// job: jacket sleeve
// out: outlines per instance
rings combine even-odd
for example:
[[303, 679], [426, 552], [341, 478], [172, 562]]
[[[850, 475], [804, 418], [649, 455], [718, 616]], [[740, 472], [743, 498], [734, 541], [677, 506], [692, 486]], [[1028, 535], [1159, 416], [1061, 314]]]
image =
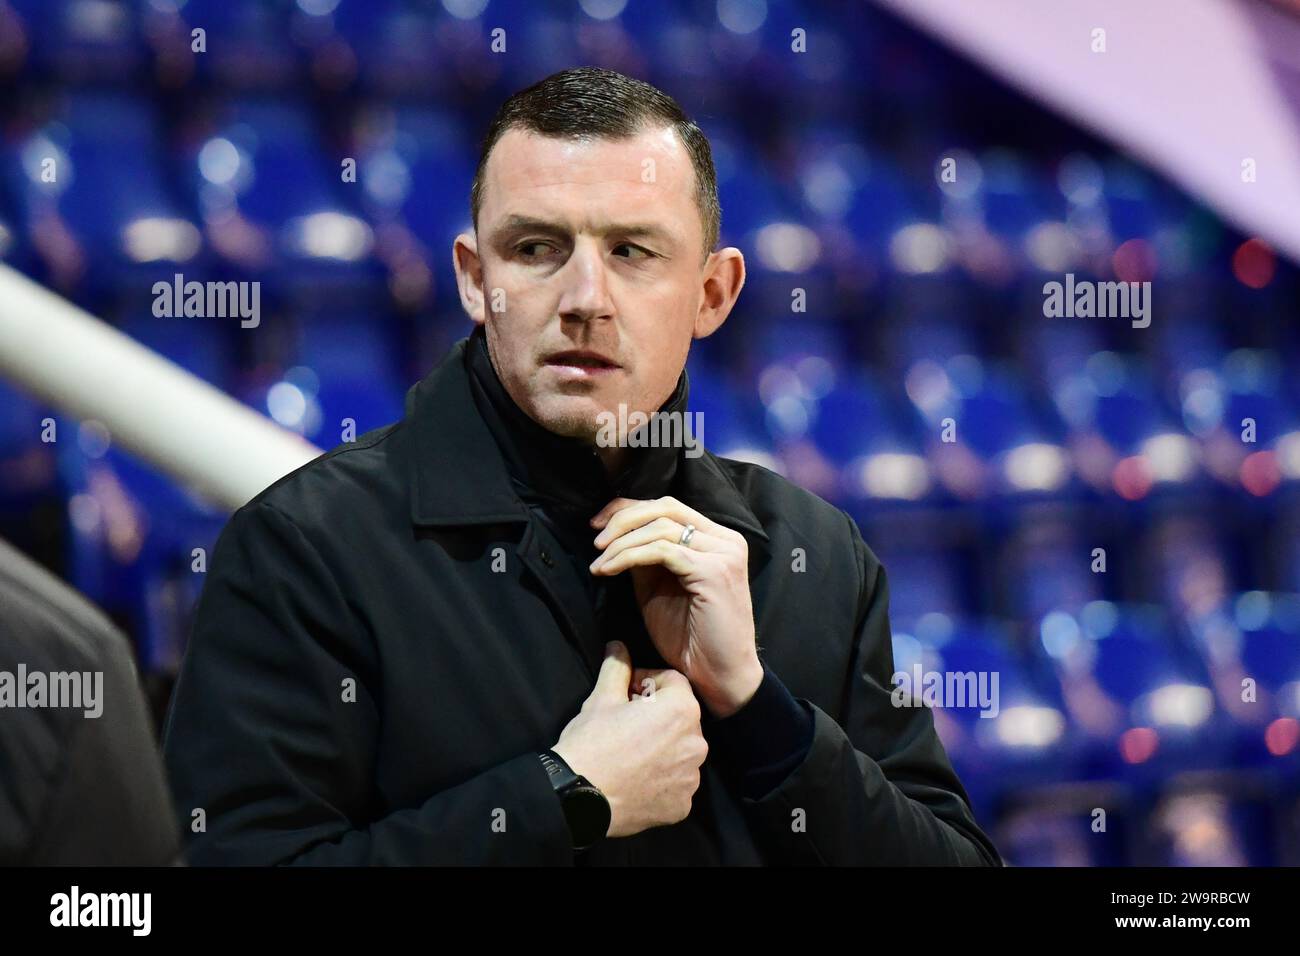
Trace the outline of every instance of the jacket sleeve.
[[11, 673], [23, 661], [29, 671], [81, 674], [87, 695], [77, 707], [29, 707], [0, 710], [0, 866], [153, 866], [176, 862], [181, 844], [152, 724], [129, 640], [79, 594], [0, 541], [0, 671]]
[[768, 665], [763, 662], [764, 676], [752, 699], [732, 715], [719, 719], [712, 716], [706, 708], [702, 710], [701, 723], [712, 754], [733, 778], [738, 778], [741, 793], [756, 800], [767, 794], [807, 757], [814, 734], [814, 719], [812, 705], [796, 700]]
[[107, 648], [97, 665], [102, 669], [104, 713], [98, 720], [75, 717], [61, 757], [61, 777], [46, 795], [45, 814], [30, 862], [35, 865], [71, 865], [156, 866], [177, 863], [180, 841], [158, 751], [154, 729], [142, 697], [135, 667], [127, 649]]
[[[560, 804], [535, 753], [522, 754], [428, 798], [423, 804], [375, 818], [374, 774], [380, 713], [375, 697], [378, 664], [374, 646], [322, 558], [288, 516], [267, 502], [254, 502], [233, 515], [215, 549], [166, 724], [164, 752], [190, 864], [271, 865], [457, 864], [572, 865], [571, 840]], [[503, 810], [507, 828], [493, 827]]]
[[894, 664], [888, 612], [888, 587], [884, 567], [864, 543], [855, 523], [847, 516], [862, 587], [859, 599], [854, 648], [845, 687], [840, 724], [817, 705], [802, 700], [814, 713], [813, 741], [803, 761], [777, 786], [760, 799], [742, 798], [747, 814], [774, 863], [817, 865], [1003, 865], [993, 844], [975, 822], [967, 796], [936, 733], [930, 708], [894, 707], [891, 698]]

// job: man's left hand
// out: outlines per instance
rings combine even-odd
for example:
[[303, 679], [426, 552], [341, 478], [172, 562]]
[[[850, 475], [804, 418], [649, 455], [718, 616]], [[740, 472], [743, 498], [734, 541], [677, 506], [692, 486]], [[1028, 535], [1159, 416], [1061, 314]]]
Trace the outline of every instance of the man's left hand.
[[[613, 575], [632, 569], [634, 588], [648, 632], [664, 661], [687, 677], [706, 707], [718, 718], [729, 716], [750, 700], [764, 677], [758, 654], [748, 575], [748, 546], [742, 534], [717, 523], [669, 496], [653, 500], [613, 499], [590, 522], [599, 531], [594, 544], [604, 552], [590, 565], [592, 574]], [[688, 524], [696, 528], [686, 545], [679, 543]]]

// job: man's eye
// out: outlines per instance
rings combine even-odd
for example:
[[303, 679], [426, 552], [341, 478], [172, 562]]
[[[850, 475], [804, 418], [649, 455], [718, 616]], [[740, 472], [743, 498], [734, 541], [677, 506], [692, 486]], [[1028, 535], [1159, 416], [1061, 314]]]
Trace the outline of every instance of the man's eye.
[[526, 258], [535, 258], [546, 254], [551, 248], [549, 244], [541, 241], [530, 241], [519, 244], [515, 249], [518, 253]]
[[651, 257], [653, 254], [641, 247], [628, 243], [621, 243], [614, 247], [614, 253], [622, 257], [634, 259], [642, 259]]

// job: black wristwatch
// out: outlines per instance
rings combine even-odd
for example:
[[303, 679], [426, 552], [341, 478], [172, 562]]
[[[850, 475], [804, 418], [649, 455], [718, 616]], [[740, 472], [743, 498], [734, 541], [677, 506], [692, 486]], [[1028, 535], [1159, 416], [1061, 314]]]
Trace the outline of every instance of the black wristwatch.
[[605, 795], [585, 778], [575, 773], [561, 757], [553, 751], [548, 750], [538, 755], [550, 777], [553, 788], [561, 802], [563, 812], [569, 828], [574, 850], [584, 850], [606, 836], [611, 820], [611, 808]]

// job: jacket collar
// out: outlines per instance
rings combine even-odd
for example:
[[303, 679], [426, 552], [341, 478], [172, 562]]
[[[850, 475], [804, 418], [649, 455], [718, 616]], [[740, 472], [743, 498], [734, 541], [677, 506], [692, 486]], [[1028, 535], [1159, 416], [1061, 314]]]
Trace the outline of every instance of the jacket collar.
[[[410, 472], [411, 516], [415, 525], [447, 527], [528, 521], [529, 510], [513, 486], [505, 460], [472, 397], [466, 360], [469, 338], [460, 340], [434, 370], [406, 393], [405, 424], [413, 431], [415, 453]], [[708, 451], [695, 458], [681, 457], [674, 492], [683, 502], [722, 524], [765, 543], [769, 538], [745, 500]]]

